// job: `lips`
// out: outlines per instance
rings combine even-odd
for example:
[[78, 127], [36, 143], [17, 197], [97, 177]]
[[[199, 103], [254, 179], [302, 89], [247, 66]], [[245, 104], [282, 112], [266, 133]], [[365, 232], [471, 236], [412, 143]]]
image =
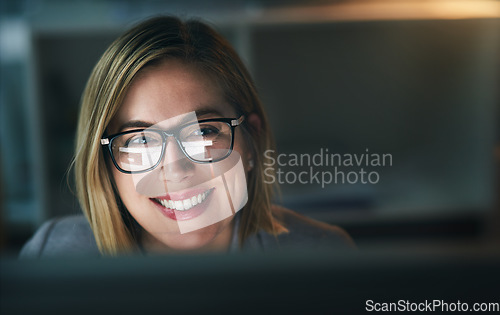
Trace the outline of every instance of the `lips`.
[[207, 208], [208, 200], [215, 188], [208, 189], [202, 189], [192, 190], [187, 192], [166, 194], [167, 195], [154, 198], [150, 198], [160, 209], [164, 215], [174, 220], [188, 220], [198, 216]]
[[186, 211], [197, 205], [202, 203], [210, 193], [211, 191], [212, 190], [208, 190], [204, 192], [196, 195], [190, 198], [188, 198], [181, 200], [163, 199], [153, 198], [164, 207], [179, 211]]

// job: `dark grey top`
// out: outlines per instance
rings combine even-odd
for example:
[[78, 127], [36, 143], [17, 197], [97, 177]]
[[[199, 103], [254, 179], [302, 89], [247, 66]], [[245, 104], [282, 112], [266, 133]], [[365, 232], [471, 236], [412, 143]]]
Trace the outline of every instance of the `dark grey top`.
[[[233, 252], [240, 251], [267, 251], [305, 249], [309, 250], [320, 249], [345, 249], [354, 248], [354, 244], [348, 234], [339, 227], [313, 220], [286, 209], [276, 208], [273, 213], [285, 226], [290, 232], [281, 234], [276, 237], [265, 232], [261, 231], [247, 238], [241, 249], [238, 245], [238, 238], [239, 214], [235, 218], [235, 226], [229, 251]], [[83, 214], [49, 220], [43, 224], [21, 250], [20, 257], [40, 257], [66, 255], [100, 255], [91, 229]]]

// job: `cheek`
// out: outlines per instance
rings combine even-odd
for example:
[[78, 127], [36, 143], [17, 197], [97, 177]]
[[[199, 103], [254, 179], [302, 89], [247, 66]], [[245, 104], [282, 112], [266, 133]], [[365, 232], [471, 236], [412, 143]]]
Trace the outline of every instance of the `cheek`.
[[125, 206], [130, 210], [134, 210], [134, 204], [138, 202], [140, 197], [135, 188], [134, 183], [130, 175], [122, 173], [115, 169], [112, 173], [113, 173], [113, 177], [120, 197]]
[[115, 169], [113, 169], [112, 174], [117, 188], [120, 195], [123, 195], [123, 190], [126, 189], [127, 185], [127, 181], [125, 177], [119, 171]]
[[252, 168], [249, 163], [249, 161], [254, 159], [252, 155], [252, 152], [249, 141], [251, 141], [251, 137], [245, 137], [241, 132], [237, 132], [235, 136], [233, 148], [233, 151], [237, 151], [240, 155], [242, 159], [243, 165], [246, 172], [250, 171]]

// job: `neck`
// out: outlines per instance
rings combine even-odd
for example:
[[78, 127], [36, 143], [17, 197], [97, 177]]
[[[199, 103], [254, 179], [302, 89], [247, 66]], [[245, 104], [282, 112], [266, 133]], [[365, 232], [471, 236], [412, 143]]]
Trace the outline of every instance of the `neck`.
[[[212, 233], [204, 233], [203, 229], [209, 229], [214, 227], [209, 227], [196, 231], [188, 233], [179, 237], [188, 239], [189, 238], [194, 240], [190, 242], [184, 242], [188, 244], [185, 248], [180, 248], [169, 246], [153, 235], [144, 230], [143, 229], [139, 239], [140, 246], [144, 254], [185, 254], [208, 253], [218, 253], [227, 252], [230, 248], [234, 227], [234, 219], [221, 230], [207, 243], [203, 244], [200, 246], [196, 246], [196, 243], [203, 243], [206, 239], [205, 235], [209, 235]], [[192, 236], [188, 234], [193, 233]]]

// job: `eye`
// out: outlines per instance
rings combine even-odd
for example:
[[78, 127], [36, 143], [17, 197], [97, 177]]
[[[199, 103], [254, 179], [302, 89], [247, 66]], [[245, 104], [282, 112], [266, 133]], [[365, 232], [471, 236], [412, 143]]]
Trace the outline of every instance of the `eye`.
[[158, 135], [154, 134], [150, 134], [143, 133], [139, 134], [134, 134], [126, 141], [125, 145], [130, 147], [131, 146], [143, 146], [147, 145], [150, 146], [154, 146], [161, 145], [161, 140], [158, 139]]
[[205, 124], [198, 127], [188, 131], [186, 135], [185, 139], [198, 139], [202, 137], [207, 140], [212, 140], [218, 137], [220, 133], [220, 129], [215, 126], [211, 124]]
[[219, 129], [213, 126], [208, 125], [206, 126], [200, 126], [200, 128], [192, 132], [191, 136], [203, 136], [204, 138], [209, 137], [213, 137], [218, 135], [219, 133]]
[[212, 122], [203, 122], [199, 124], [193, 124], [186, 127], [182, 129], [180, 133], [180, 137], [181, 141], [198, 141], [202, 140], [211, 141], [219, 141], [221, 137], [222, 137], [228, 133], [227, 127], [225, 128], [226, 124], [221, 122], [214, 121]]

